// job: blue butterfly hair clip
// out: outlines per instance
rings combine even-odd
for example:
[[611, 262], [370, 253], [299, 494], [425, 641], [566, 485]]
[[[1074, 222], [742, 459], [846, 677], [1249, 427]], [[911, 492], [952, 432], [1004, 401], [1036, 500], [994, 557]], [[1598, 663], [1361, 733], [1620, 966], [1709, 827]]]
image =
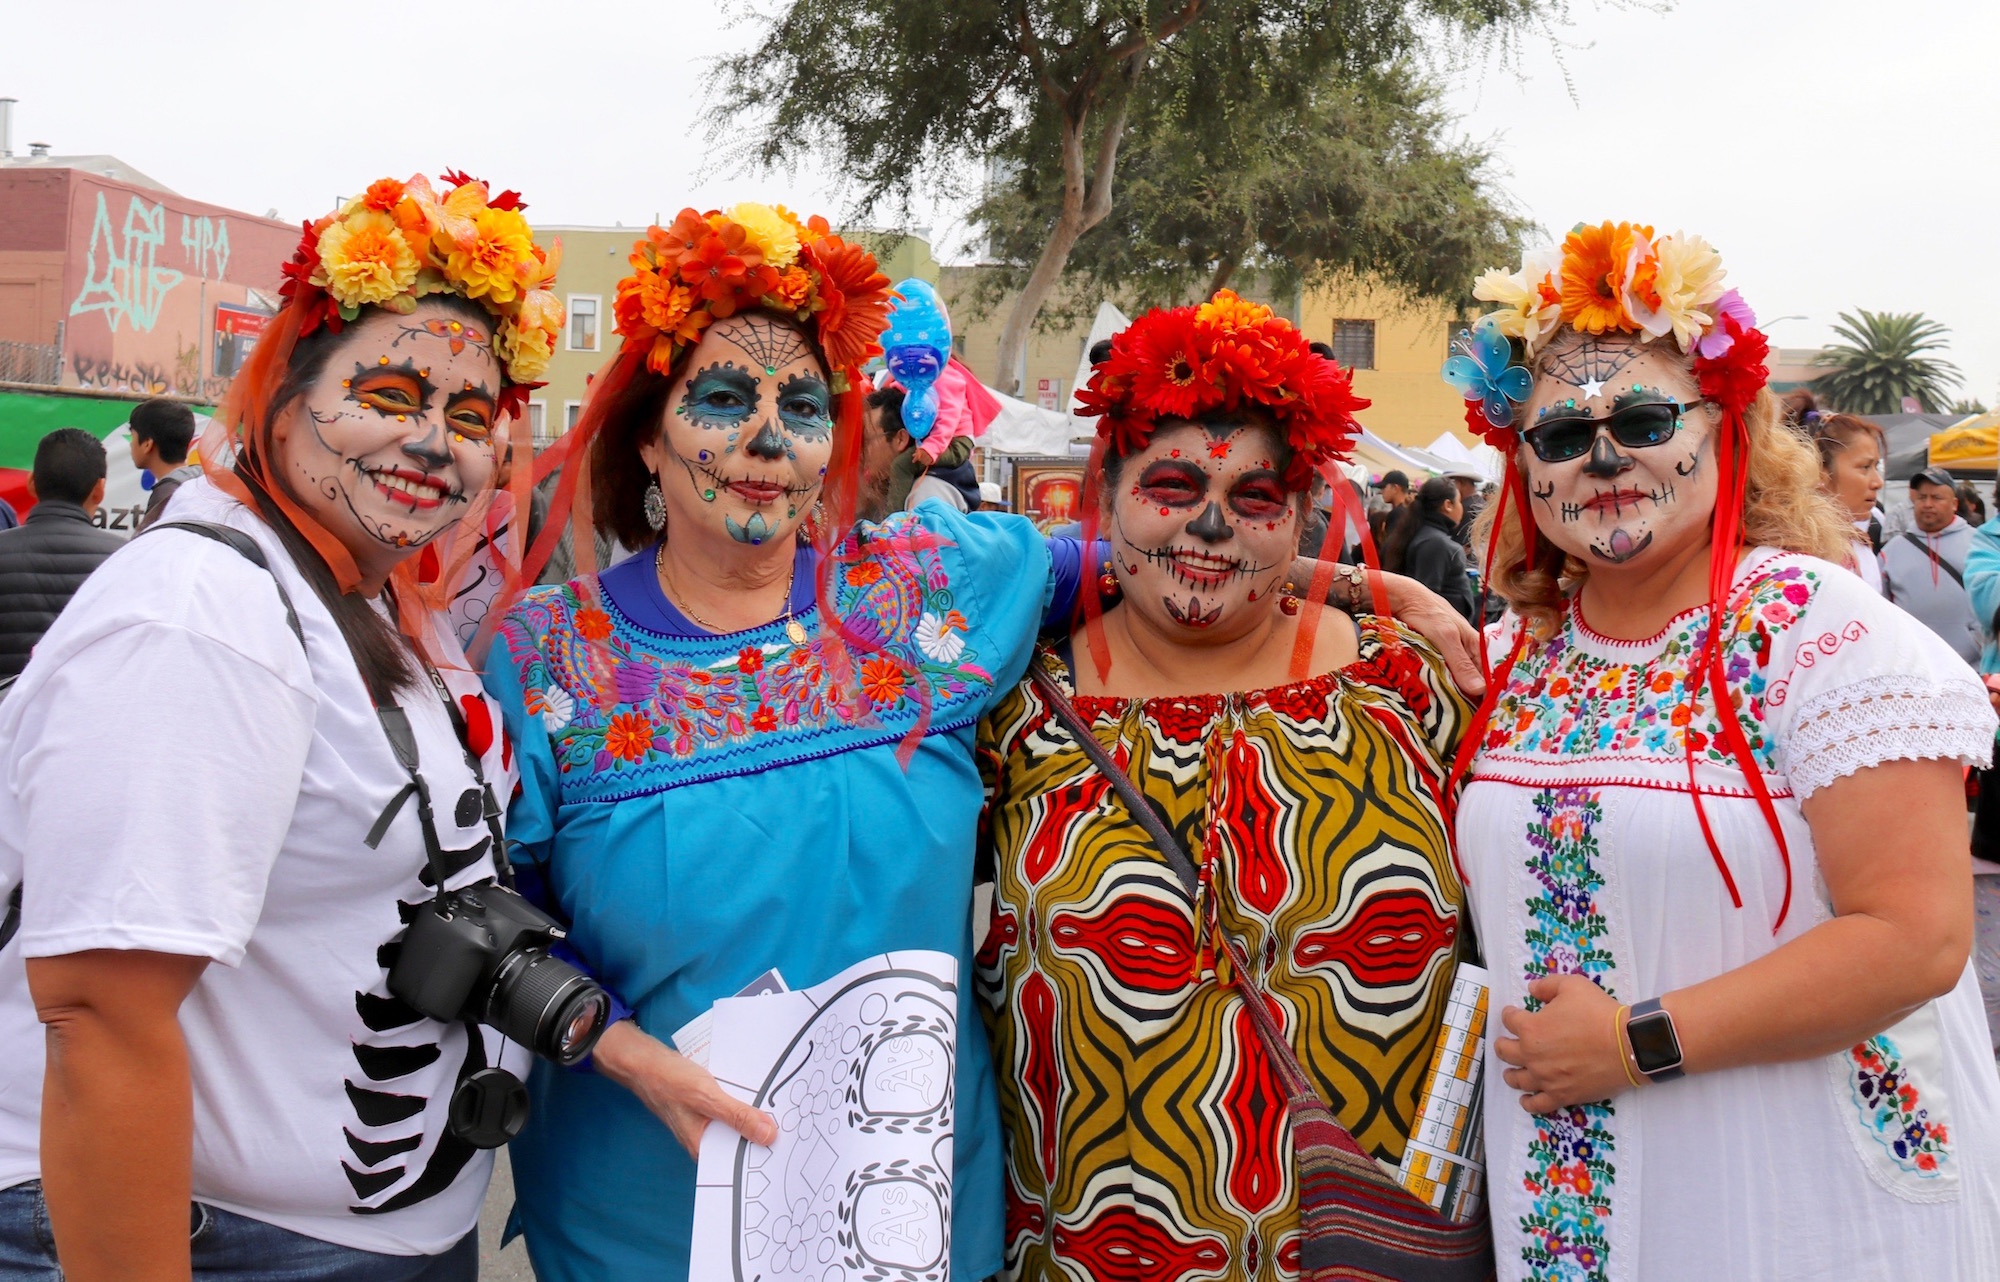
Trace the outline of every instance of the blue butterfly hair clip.
[[1497, 317], [1490, 315], [1480, 318], [1459, 341], [1460, 350], [1446, 359], [1441, 375], [1468, 402], [1478, 402], [1486, 420], [1494, 429], [1511, 428], [1515, 417], [1514, 405], [1527, 401], [1532, 391], [1532, 373], [1524, 366], [1513, 363], [1512, 343], [1500, 330]]

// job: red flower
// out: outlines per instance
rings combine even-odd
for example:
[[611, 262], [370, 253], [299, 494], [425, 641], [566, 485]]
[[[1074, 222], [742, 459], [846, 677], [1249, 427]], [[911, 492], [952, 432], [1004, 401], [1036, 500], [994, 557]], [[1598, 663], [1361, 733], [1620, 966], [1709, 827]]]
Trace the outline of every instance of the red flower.
[[760, 707], [753, 715], [751, 722], [752, 729], [761, 733], [767, 733], [776, 729], [777, 725], [777, 718], [775, 713], [770, 707]]
[[577, 631], [589, 641], [602, 641], [611, 635], [613, 628], [609, 615], [604, 611], [594, 606], [588, 606], [578, 611], [575, 617]]
[[[1133, 398], [1148, 418], [1190, 418], [1202, 410], [1217, 406], [1222, 400], [1198, 345], [1192, 308], [1183, 308], [1168, 312], [1158, 312], [1134, 325], [1129, 352]], [[1114, 362], [1122, 355], [1114, 349]]]
[[748, 646], [741, 650], [738, 657], [738, 667], [740, 672], [746, 674], [755, 674], [763, 669], [765, 656], [762, 650], [754, 646]]
[[1721, 323], [1735, 340], [1726, 354], [1714, 360], [1699, 356], [1694, 365], [1701, 395], [1716, 404], [1726, 417], [1742, 414], [1769, 380], [1769, 372], [1765, 363], [1769, 350], [1767, 338], [1757, 329], [1745, 329], [1737, 318], [1725, 313]]

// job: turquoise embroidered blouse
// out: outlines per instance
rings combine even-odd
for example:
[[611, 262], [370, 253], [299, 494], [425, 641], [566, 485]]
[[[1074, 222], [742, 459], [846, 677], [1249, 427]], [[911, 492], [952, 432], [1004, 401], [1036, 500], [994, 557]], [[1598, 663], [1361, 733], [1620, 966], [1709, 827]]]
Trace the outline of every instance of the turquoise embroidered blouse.
[[[659, 1039], [774, 966], [794, 989], [811, 986], [870, 956], [901, 948], [953, 952], [961, 966], [951, 1276], [982, 1279], [1002, 1267], [1000, 1141], [989, 1047], [972, 997], [971, 858], [982, 795], [973, 737], [980, 714], [1021, 678], [1051, 594], [1050, 551], [1026, 519], [925, 506], [858, 530], [836, 553], [836, 607], [849, 626], [904, 662], [862, 655], [844, 689], [826, 661], [811, 596], [810, 553], [801, 552], [793, 605], [807, 641], [795, 644], [781, 621], [734, 635], [670, 635], [670, 611], [652, 573], [617, 573], [530, 592], [501, 624], [486, 676], [520, 760], [521, 782], [507, 824], [517, 863], [537, 864], [585, 962], [633, 1008], [642, 1028]], [[543, 1282], [687, 1277], [696, 1166], [667, 1129], [633, 1095], [604, 1077], [536, 1064], [528, 1126], [511, 1147], [519, 1219]], [[895, 754], [921, 711], [912, 670], [930, 690], [930, 723], [906, 771]]]

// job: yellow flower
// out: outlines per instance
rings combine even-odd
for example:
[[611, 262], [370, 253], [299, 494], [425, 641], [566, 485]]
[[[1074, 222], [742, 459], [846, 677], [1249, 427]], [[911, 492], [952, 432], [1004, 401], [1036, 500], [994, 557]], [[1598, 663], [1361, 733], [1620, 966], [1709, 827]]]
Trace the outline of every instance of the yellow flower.
[[1212, 299], [1198, 307], [1196, 315], [1197, 323], [1230, 330], [1255, 326], [1274, 315], [1268, 306], [1244, 300], [1232, 290], [1224, 289], [1217, 292]]
[[517, 211], [482, 208], [473, 219], [475, 233], [470, 244], [453, 244], [445, 264], [445, 276], [469, 298], [487, 298], [493, 306], [506, 306], [520, 294], [523, 278], [540, 274], [541, 261], [536, 254], [530, 227]]
[[1560, 252], [1551, 246], [1528, 254], [1520, 270], [1511, 274], [1500, 268], [1490, 269], [1478, 278], [1473, 289], [1475, 299], [1501, 304], [1501, 310], [1494, 314], [1500, 330], [1506, 337], [1522, 339], [1529, 354], [1533, 353], [1561, 323], [1561, 296], [1553, 278], [1560, 263]]
[[1671, 331], [1685, 354], [1715, 320], [1706, 309], [1723, 295], [1726, 275], [1719, 253], [1701, 237], [1677, 233], [1654, 242], [1655, 262], [1650, 294], [1627, 304], [1647, 331], [1659, 335]]
[[509, 379], [516, 383], [529, 383], [539, 381], [546, 370], [555, 346], [557, 330], [550, 328], [526, 325], [518, 318], [499, 324], [495, 339], [495, 349], [505, 364]]
[[728, 213], [729, 218], [745, 229], [747, 242], [762, 254], [765, 265], [781, 270], [792, 265], [798, 257], [800, 243], [796, 226], [776, 209], [762, 204], [746, 202], [735, 205]]
[[319, 237], [318, 250], [321, 261], [313, 283], [322, 285], [336, 302], [345, 307], [384, 303], [412, 287], [420, 267], [417, 256], [390, 216], [371, 210], [364, 210], [330, 223]]

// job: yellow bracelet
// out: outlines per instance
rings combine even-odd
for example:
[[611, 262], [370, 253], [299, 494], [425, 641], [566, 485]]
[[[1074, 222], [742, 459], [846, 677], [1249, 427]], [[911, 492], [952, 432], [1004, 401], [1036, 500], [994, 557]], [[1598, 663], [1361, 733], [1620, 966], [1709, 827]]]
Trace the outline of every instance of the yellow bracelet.
[[1634, 1074], [1629, 1058], [1625, 1052], [1622, 1032], [1624, 1016], [1629, 1010], [1630, 1006], [1620, 1005], [1614, 1013], [1612, 1028], [1615, 1050], [1620, 1060], [1621, 1066], [1633, 1088], [1640, 1088], [1643, 1082]]

